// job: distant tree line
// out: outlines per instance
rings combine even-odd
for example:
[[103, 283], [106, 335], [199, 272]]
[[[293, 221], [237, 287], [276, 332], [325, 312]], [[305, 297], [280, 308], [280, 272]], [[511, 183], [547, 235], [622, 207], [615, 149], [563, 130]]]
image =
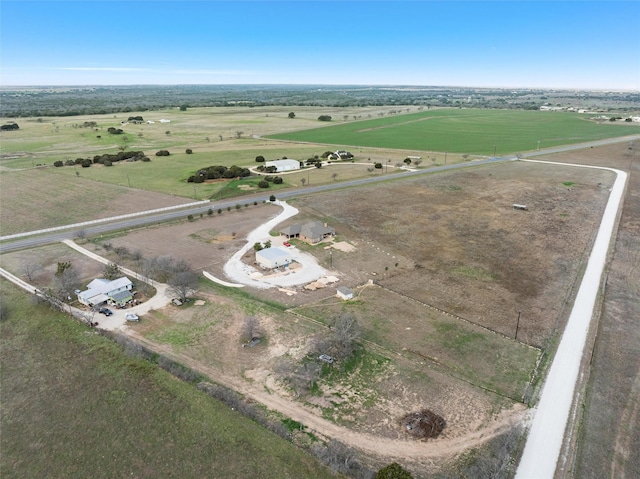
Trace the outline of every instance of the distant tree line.
[[33, 87], [0, 91], [0, 117], [10, 118], [23, 117], [67, 116], [137, 112], [174, 108], [178, 111], [185, 111], [187, 104], [189, 108], [204, 107], [313, 106], [317, 107], [414, 106], [422, 108], [445, 106], [454, 107], [526, 109], [536, 109], [547, 102], [591, 108], [593, 105], [620, 111], [637, 111], [640, 107], [640, 92], [621, 92], [511, 89], [427, 87], [417, 89], [405, 87], [387, 88], [373, 87], [365, 89], [357, 86], [326, 86], [321, 89], [304, 85], [275, 86], [255, 85], [147, 85], [139, 86], [72, 87], [42, 89]]

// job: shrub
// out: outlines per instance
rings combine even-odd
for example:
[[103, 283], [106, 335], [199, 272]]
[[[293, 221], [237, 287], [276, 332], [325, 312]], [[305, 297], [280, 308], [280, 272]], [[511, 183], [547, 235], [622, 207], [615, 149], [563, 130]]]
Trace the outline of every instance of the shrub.
[[282, 177], [277, 176], [273, 178], [273, 183], [276, 184], [282, 184], [283, 182], [283, 181]]
[[331, 121], [332, 117], [328, 115], [320, 115], [318, 118], [319, 121]]
[[104, 164], [105, 168], [106, 167], [112, 166], [112, 162], [108, 160], [105, 160], [103, 164]]
[[149, 157], [145, 156], [143, 156], [141, 161], [145, 162], [149, 162], [151, 161]]
[[17, 123], [13, 122], [6, 124], [0, 126], [0, 130], [5, 131], [19, 130], [19, 126]]
[[185, 150], [186, 155], [187, 154], [191, 154], [193, 153], [192, 149], [189, 149], [189, 148]]
[[275, 195], [271, 195], [269, 199], [270, 202], [275, 202], [276, 200], [276, 199]]
[[87, 168], [91, 166], [92, 164], [91, 160], [87, 159], [81, 163], [81, 165], [83, 168]]
[[64, 162], [65, 166], [74, 166], [75, 164], [76, 163], [72, 160], [68, 160]]
[[170, 156], [170, 152], [167, 150], [160, 150], [154, 155], [159, 156]]
[[261, 188], [269, 188], [269, 182], [265, 180], [262, 180], [258, 182], [258, 187]]
[[64, 166], [64, 165], [63, 161], [59, 160], [57, 161], [55, 161], [54, 164], [55, 167], [60, 167]]
[[255, 161], [258, 162], [265, 162], [265, 160], [264, 156], [260, 155], [258, 155], [257, 157], [256, 155]]

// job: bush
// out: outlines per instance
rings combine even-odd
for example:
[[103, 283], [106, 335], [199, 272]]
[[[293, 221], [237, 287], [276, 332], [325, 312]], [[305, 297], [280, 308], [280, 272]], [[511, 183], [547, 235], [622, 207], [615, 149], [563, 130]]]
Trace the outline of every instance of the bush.
[[378, 471], [373, 479], [412, 479], [413, 477], [408, 471], [401, 467], [398, 463], [394, 462], [383, 468]]
[[318, 118], [319, 121], [331, 121], [332, 117], [328, 115], [320, 115]]
[[17, 123], [13, 122], [6, 124], [0, 126], [0, 130], [5, 131], [19, 130], [19, 126]]
[[265, 180], [262, 180], [258, 182], [258, 187], [261, 188], [269, 188], [269, 182]]
[[271, 195], [269, 199], [270, 202], [275, 202], [276, 200], [276, 199], [275, 195]]
[[55, 161], [53, 165], [55, 166], [53, 167], [60, 167], [64, 166], [64, 165], [63, 161], [59, 160], [57, 161]]
[[167, 150], [160, 150], [154, 155], [159, 156], [170, 156], [170, 152]]
[[92, 165], [92, 161], [88, 159], [87, 159], [83, 161], [82, 161], [81, 165], [83, 168], [87, 168], [91, 166]]
[[265, 162], [265, 160], [264, 156], [260, 155], [258, 155], [257, 157], [256, 155], [255, 161], [258, 162]]
[[105, 167], [109, 167], [112, 166], [112, 162], [108, 160], [105, 160], [104, 163], [103, 163]]
[[192, 149], [186, 149], [185, 152], [187, 154], [191, 154], [193, 153]]
[[276, 184], [282, 184], [283, 182], [283, 181], [282, 177], [277, 176], [273, 178], [273, 183]]

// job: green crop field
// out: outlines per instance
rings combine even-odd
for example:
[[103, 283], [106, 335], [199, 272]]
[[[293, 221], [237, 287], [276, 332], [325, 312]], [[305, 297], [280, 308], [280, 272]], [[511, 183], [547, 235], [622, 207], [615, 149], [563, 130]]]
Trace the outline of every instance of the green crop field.
[[389, 148], [489, 155], [514, 153], [562, 145], [640, 133], [640, 126], [606, 122], [601, 124], [588, 120], [591, 115], [561, 112], [454, 109], [440, 109], [396, 116], [390, 116], [369, 120], [348, 122], [321, 128], [271, 135], [270, 138], [296, 141], [368, 147]]

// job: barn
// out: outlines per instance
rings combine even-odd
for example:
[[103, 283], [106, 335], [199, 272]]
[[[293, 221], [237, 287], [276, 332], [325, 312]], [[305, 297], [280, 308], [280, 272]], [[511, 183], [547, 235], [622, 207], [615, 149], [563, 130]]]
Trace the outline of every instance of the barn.
[[292, 255], [287, 251], [275, 247], [273, 248], [266, 248], [256, 252], [256, 262], [260, 264], [263, 268], [272, 269], [282, 266], [288, 266], [292, 261]]
[[299, 160], [287, 159], [280, 160], [268, 161], [265, 163], [265, 167], [276, 166], [276, 172], [282, 172], [298, 170], [300, 169], [300, 164]]

